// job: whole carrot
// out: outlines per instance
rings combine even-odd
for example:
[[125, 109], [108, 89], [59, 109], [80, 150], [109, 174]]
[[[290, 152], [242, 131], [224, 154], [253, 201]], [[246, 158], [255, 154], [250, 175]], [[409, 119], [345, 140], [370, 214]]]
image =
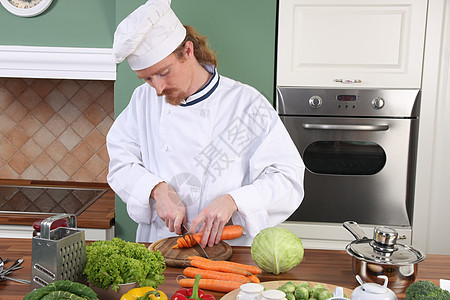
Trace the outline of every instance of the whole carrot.
[[224, 264], [224, 261], [211, 261], [213, 260], [203, 261], [199, 260], [195, 259], [196, 260], [191, 260], [190, 263], [192, 266], [197, 267], [203, 269], [224, 272], [237, 274], [245, 276], [252, 275], [250, 272], [243, 268], [238, 267], [229, 265], [228, 264]]
[[[251, 265], [238, 263], [234, 262], [226, 261], [222, 261], [223, 263], [224, 264], [236, 267], [245, 269], [254, 275], [260, 274], [262, 271], [259, 267]], [[208, 263], [206, 262], [212, 261], [208, 259], [200, 256], [191, 256], [187, 258], [191, 261], [194, 260], [198, 260]]]
[[[226, 225], [228, 226], [224, 226], [221, 237], [221, 240], [229, 240], [237, 238], [243, 235], [243, 227], [239, 225]], [[194, 245], [194, 241], [191, 239], [195, 238], [199, 244], [201, 240], [203, 235], [203, 232], [199, 232], [191, 236], [192, 235], [187, 235], [183, 237], [178, 238], [177, 240], [177, 244], [172, 247], [173, 248], [180, 248], [191, 247]]]
[[[227, 293], [232, 291], [240, 287], [242, 284], [241, 282], [229, 281], [213, 279], [200, 279], [199, 286], [200, 289], [202, 289], [214, 291]], [[182, 287], [189, 288], [193, 287], [195, 279], [189, 278], [183, 278], [178, 281], [179, 285]]]
[[188, 277], [193, 278], [198, 274], [200, 274], [202, 279], [215, 279], [229, 281], [234, 281], [238, 282], [245, 283], [251, 282], [251, 278], [242, 275], [231, 273], [222, 272], [191, 267], [187, 267], [183, 270], [183, 274]]

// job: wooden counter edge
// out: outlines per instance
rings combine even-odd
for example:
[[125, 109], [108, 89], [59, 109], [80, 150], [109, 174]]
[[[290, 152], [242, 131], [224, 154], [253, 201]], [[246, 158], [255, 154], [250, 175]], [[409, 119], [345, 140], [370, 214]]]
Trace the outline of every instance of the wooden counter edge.
[[[110, 228], [114, 225], [115, 211], [115, 194], [110, 188], [107, 192], [85, 210], [77, 217], [77, 227], [83, 228], [104, 229]], [[33, 214], [11, 213], [0, 213], [0, 224], [11, 225], [27, 225], [31, 226], [37, 220], [46, 218], [53, 215], [49, 214]]]

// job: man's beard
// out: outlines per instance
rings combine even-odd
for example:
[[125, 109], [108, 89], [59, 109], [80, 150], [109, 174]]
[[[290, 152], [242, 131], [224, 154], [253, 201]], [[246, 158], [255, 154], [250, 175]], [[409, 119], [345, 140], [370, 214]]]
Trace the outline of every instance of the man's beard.
[[157, 96], [163, 96], [164, 94], [166, 102], [172, 105], [177, 106], [181, 104], [189, 95], [188, 95], [184, 92], [178, 89], [174, 88], [170, 88], [165, 90], [159, 95]]

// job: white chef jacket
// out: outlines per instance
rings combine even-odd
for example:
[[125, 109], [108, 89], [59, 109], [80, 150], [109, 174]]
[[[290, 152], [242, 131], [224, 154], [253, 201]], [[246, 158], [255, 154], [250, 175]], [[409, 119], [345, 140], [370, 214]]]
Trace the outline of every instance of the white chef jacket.
[[157, 214], [154, 199], [150, 198], [151, 190], [160, 182], [165, 181], [175, 189], [186, 207], [188, 225], [211, 202], [221, 195], [230, 194], [236, 203], [238, 210], [232, 215], [231, 222], [244, 226], [244, 234], [241, 238], [228, 242], [240, 245], [250, 245], [255, 235], [264, 228], [275, 226], [286, 220], [299, 206], [303, 198], [303, 187], [304, 165], [297, 149], [273, 107], [256, 89], [218, 74], [214, 66], [204, 66], [213, 75], [207, 85], [191, 96], [179, 106], [167, 104], [163, 96], [158, 96], [153, 88], [146, 83], [136, 88], [129, 104], [114, 122], [107, 136], [107, 144], [110, 160], [108, 182], [111, 187], [126, 204], [128, 214], [138, 225], [136, 242], [153, 242], [177, 234], [171, 233]]

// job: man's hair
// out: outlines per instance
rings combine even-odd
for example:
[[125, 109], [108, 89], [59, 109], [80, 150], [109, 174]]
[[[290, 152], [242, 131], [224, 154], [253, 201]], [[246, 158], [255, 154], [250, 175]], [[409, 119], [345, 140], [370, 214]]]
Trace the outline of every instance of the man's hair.
[[196, 29], [188, 25], [183, 25], [186, 29], [186, 36], [184, 40], [173, 52], [178, 58], [182, 58], [184, 54], [183, 49], [184, 51], [184, 46], [187, 41], [193, 42], [194, 54], [198, 62], [202, 64], [208, 64], [213, 65], [217, 68], [217, 58], [213, 50], [210, 49], [207, 41], [207, 37], [199, 34]]

